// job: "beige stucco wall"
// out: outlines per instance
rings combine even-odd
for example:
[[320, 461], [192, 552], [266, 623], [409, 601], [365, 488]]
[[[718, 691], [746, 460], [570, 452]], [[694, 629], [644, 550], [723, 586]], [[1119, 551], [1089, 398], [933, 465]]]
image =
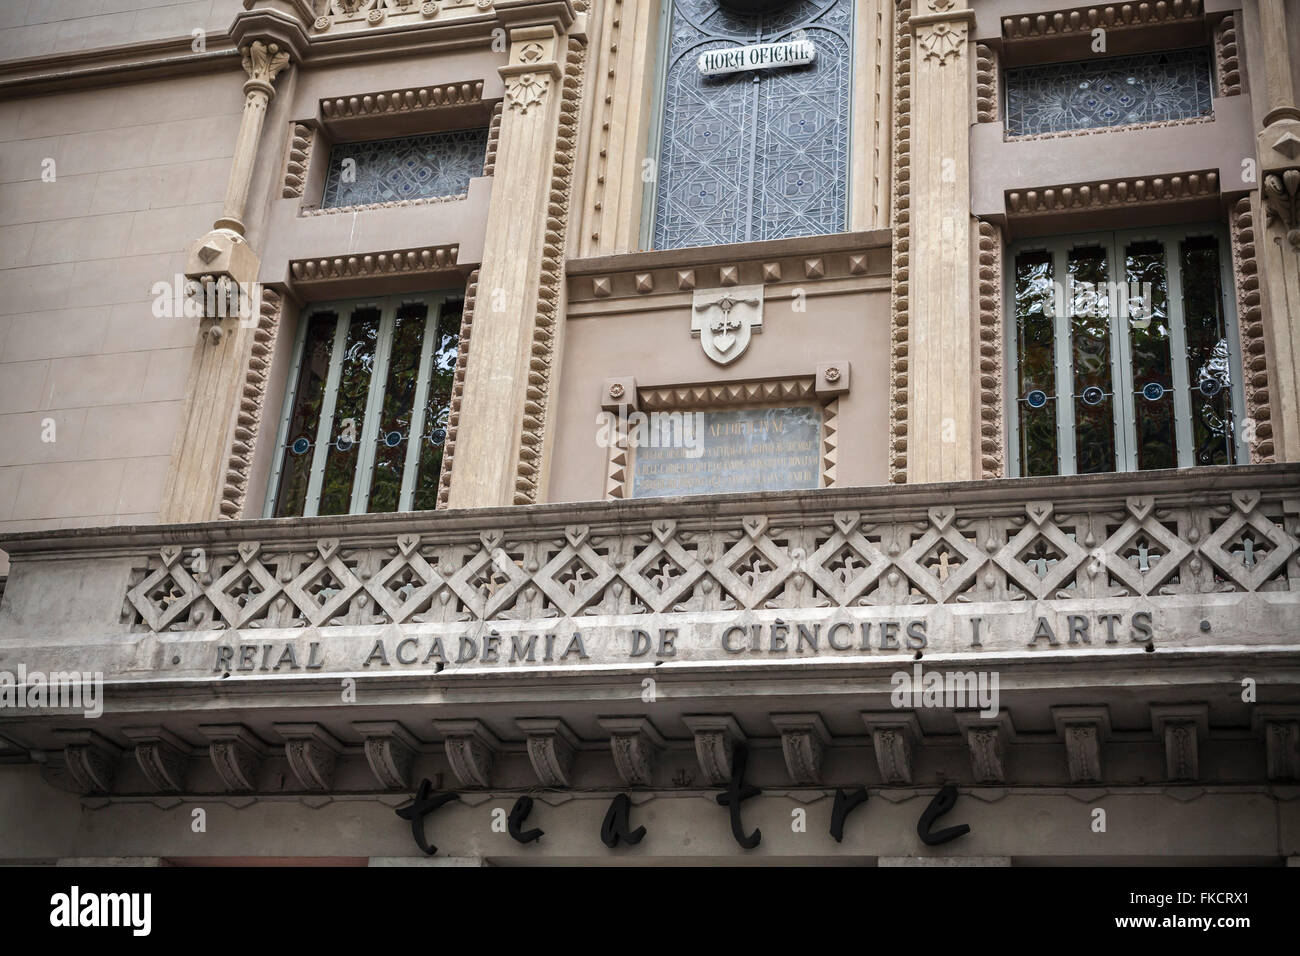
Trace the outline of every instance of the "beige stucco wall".
[[211, 34], [224, 32], [237, 12], [242, 8], [241, 0], [4, 0], [0, 5], [0, 60], [22, 59], [52, 54], [68, 53], [189, 35], [197, 28]]
[[[152, 522], [156, 514], [187, 378], [196, 322], [181, 318], [154, 318], [151, 287], [184, 270], [184, 250], [219, 214], [242, 103], [239, 84], [223, 73], [0, 101], [0, 529]], [[43, 159], [55, 160], [55, 182], [42, 182]], [[47, 420], [53, 420], [55, 442], [41, 441]]]

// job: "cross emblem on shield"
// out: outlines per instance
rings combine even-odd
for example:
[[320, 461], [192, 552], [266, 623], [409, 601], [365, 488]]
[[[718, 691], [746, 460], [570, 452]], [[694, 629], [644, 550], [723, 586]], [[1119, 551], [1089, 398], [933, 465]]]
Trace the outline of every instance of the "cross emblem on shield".
[[760, 285], [697, 291], [693, 297], [692, 335], [699, 337], [704, 352], [714, 362], [725, 365], [735, 361], [748, 347], [752, 334], [762, 331], [762, 311], [764, 287]]

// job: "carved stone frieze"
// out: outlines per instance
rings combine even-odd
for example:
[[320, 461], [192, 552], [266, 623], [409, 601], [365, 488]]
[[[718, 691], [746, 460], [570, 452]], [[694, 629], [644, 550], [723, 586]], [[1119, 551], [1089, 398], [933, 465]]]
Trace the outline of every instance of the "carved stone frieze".
[[1221, 19], [1215, 27], [1214, 34], [1215, 72], [1218, 84], [1218, 95], [1223, 96], [1239, 95], [1242, 91], [1240, 63], [1239, 59], [1236, 20], [1234, 15], [1230, 14]]
[[891, 220], [893, 227], [891, 275], [891, 293], [889, 416], [889, 481], [901, 484], [907, 482], [908, 444], [908, 375], [909, 303], [911, 244], [911, 156], [912, 36], [907, 24], [913, 9], [912, 0], [899, 0], [895, 13], [893, 119], [893, 178]]
[[[823, 511], [806, 501], [794, 513], [670, 521], [659, 515], [602, 526], [535, 524], [504, 533], [486, 528], [423, 536], [413, 527], [391, 538], [303, 539], [281, 533], [262, 541], [207, 541], [204, 571], [185, 559], [198, 541], [164, 545], [140, 560], [125, 588], [127, 628], [153, 632], [538, 619], [596, 614], [683, 613], [701, 609], [878, 605], [945, 605], [982, 601], [1064, 601], [1135, 594], [1157, 601], [1166, 596], [1300, 588], [1300, 529], [1291, 498], [1276, 484], [1267, 493], [1241, 488], [1229, 491], [1206, 484], [1184, 494], [1168, 492], [1056, 500], [938, 503], [922, 508], [882, 504], [868, 508]], [[765, 570], [756, 577], [746, 563], [758, 547]], [[1148, 488], [1147, 479], [1125, 479], [1127, 490]], [[310, 662], [295, 658], [284, 665], [299, 670]], [[665, 560], [672, 566], [669, 578], [659, 577]], [[1004, 495], [1024, 494], [1017, 485]]]
[[293, 127], [286, 161], [282, 194], [282, 198], [302, 198], [310, 162], [310, 158], [316, 132], [312, 127], [302, 123], [295, 123]]
[[245, 373], [234, 424], [219, 508], [220, 518], [233, 519], [241, 516], [246, 498], [248, 482], [263, 411], [273, 349], [281, 315], [283, 297], [276, 291], [263, 288], [261, 294], [256, 325], [252, 332], [244, 361]]

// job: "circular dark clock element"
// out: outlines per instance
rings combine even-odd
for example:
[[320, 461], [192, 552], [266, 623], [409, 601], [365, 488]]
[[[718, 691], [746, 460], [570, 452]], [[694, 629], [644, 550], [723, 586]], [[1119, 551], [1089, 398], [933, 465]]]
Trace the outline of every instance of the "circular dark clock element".
[[1082, 394], [1082, 399], [1085, 404], [1092, 406], [1100, 404], [1103, 400], [1105, 396], [1103, 389], [1098, 386], [1090, 386], [1085, 388]]
[[1198, 387], [1202, 394], [1208, 397], [1212, 397], [1218, 394], [1222, 390], [1223, 384], [1218, 378], [1208, 377], [1200, 380]]
[[305, 437], [299, 437], [294, 441], [290, 447], [292, 452], [296, 455], [303, 455], [310, 449], [311, 445], [310, 441]]
[[1142, 389], [1142, 394], [1148, 401], [1159, 401], [1165, 393], [1164, 387], [1159, 382], [1152, 382], [1145, 385]]
[[1047, 395], [1043, 390], [1035, 389], [1027, 393], [1025, 400], [1030, 407], [1036, 409], [1044, 407], [1047, 401]]

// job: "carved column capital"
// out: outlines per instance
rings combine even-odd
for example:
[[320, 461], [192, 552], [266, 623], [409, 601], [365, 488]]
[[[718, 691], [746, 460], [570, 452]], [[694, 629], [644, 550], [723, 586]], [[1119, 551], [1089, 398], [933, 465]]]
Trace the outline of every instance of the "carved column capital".
[[242, 67], [249, 76], [244, 86], [244, 93], [259, 92], [264, 94], [268, 100], [274, 96], [274, 81], [279, 74], [290, 66], [291, 58], [289, 51], [281, 48], [276, 42], [267, 43], [260, 40], [255, 40], [240, 47]]
[[1285, 232], [1288, 243], [1294, 248], [1300, 248], [1300, 168], [1289, 168], [1266, 173], [1263, 177], [1261, 191], [1269, 225], [1276, 222], [1280, 223]]

